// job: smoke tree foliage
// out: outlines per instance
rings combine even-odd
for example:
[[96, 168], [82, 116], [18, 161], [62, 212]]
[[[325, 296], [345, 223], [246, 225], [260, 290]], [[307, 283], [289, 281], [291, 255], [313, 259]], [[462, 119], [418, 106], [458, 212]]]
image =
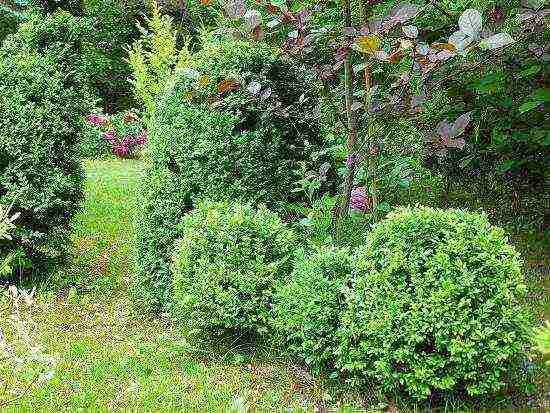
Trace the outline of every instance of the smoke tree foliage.
[[[377, 147], [376, 124], [389, 118], [402, 116], [421, 117], [433, 96], [439, 93], [445, 82], [459, 75], [480, 69], [486, 64], [501, 61], [509, 51], [525, 50], [548, 62], [548, 51], [541, 39], [550, 10], [544, 7], [544, 0], [525, 0], [509, 5], [507, 10], [495, 6], [488, 15], [492, 23], [497, 22], [502, 31], [494, 31], [495, 24], [487, 25], [482, 12], [473, 8], [464, 10], [456, 23], [454, 31], [442, 35], [431, 28], [417, 25], [425, 13], [441, 13], [443, 18], [453, 17], [435, 1], [415, 2], [420, 4], [398, 4], [383, 15], [374, 15], [372, 7], [380, 2], [365, 1], [364, 21], [358, 26], [351, 17], [350, 0], [342, 0], [343, 24], [339, 27], [318, 18], [332, 2], [288, 1], [283, 0], [257, 1], [254, 9], [248, 8], [245, 0], [220, 0], [217, 5], [226, 17], [230, 28], [237, 37], [247, 36], [259, 40], [264, 39], [279, 42], [283, 50], [292, 55], [298, 60], [306, 61], [309, 55], [324, 54], [328, 48], [333, 54], [332, 62], [316, 64], [316, 68], [324, 84], [335, 89], [341, 85], [335, 82], [344, 69], [345, 104], [334, 102], [335, 106], [342, 106], [348, 135], [348, 160], [341, 214], [347, 214], [358, 164], [378, 155]], [[426, 148], [437, 157], [443, 157], [451, 150], [462, 150], [466, 145], [465, 132], [472, 122], [472, 114], [466, 111], [452, 119], [437, 119], [426, 132]], [[539, 89], [520, 108], [520, 113], [532, 110], [548, 101], [548, 89]], [[364, 126], [360, 122], [366, 122], [374, 136], [358, 136], [358, 131]], [[386, 75], [377, 85], [378, 73]], [[357, 156], [366, 148], [367, 156]], [[209, 2], [209, 7], [216, 7], [215, 2]]]

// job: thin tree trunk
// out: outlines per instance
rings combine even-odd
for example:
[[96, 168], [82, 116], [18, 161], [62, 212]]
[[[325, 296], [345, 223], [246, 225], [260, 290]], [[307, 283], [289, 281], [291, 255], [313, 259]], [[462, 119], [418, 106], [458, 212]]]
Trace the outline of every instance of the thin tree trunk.
[[[347, 214], [348, 216], [352, 189], [356, 170], [356, 156], [355, 152], [357, 141], [357, 120], [355, 112], [352, 110], [354, 77], [353, 69], [349, 53], [345, 59], [344, 68], [345, 66], [345, 89], [346, 111], [348, 126], [348, 137], [347, 141], [348, 157], [348, 169], [345, 180], [344, 187], [344, 199], [339, 212], [339, 219], [340, 223]], [[352, 19], [350, 5], [350, 0], [343, 0], [344, 25], [347, 27], [352, 27]]]

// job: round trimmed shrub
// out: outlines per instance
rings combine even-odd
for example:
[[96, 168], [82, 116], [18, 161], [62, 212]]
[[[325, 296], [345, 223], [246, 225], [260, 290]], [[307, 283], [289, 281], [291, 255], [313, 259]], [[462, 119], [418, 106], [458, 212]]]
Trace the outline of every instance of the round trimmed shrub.
[[78, 144], [84, 125], [84, 115], [90, 111], [91, 103], [86, 90], [74, 78], [69, 51], [63, 50], [38, 52], [26, 49], [16, 50], [8, 39], [0, 52], [0, 203], [13, 206], [13, 212], [21, 214], [11, 240], [2, 249], [23, 252], [32, 264], [35, 272], [50, 269], [63, 257], [69, 242], [69, 222], [76, 212], [83, 197], [84, 175], [80, 162]]
[[407, 394], [418, 399], [448, 394], [468, 396], [480, 396], [494, 394], [505, 388], [514, 370], [518, 367], [530, 340], [530, 325], [522, 304], [526, 288], [523, 282], [520, 257], [508, 242], [502, 229], [492, 226], [484, 215], [457, 210], [439, 210], [427, 208], [401, 209], [391, 214], [371, 232], [366, 245], [358, 249], [355, 259], [354, 282], [339, 332], [340, 342], [338, 365], [352, 383], [363, 384], [371, 380], [380, 383], [384, 391], [391, 394]]
[[352, 267], [349, 249], [330, 247], [322, 247], [311, 253], [307, 253], [302, 250], [298, 252], [294, 265], [294, 269], [288, 281], [279, 284], [275, 295], [274, 314], [274, 327], [278, 333], [277, 338], [284, 342], [283, 348], [287, 349], [288, 353], [299, 358], [307, 363], [316, 372], [329, 372], [336, 373], [334, 369], [336, 351], [338, 344], [336, 333], [339, 327], [340, 315], [345, 309], [344, 291], [351, 277]]
[[256, 209], [247, 205], [208, 202], [199, 204], [198, 208], [185, 216], [181, 224], [173, 268], [173, 289], [171, 310], [175, 318], [192, 331], [200, 331], [207, 334], [214, 334], [227, 331], [236, 331], [249, 334], [266, 333], [272, 316], [271, 306], [276, 282], [287, 278], [291, 271], [292, 263], [292, 253], [296, 243], [296, 237], [276, 215], [264, 208]]

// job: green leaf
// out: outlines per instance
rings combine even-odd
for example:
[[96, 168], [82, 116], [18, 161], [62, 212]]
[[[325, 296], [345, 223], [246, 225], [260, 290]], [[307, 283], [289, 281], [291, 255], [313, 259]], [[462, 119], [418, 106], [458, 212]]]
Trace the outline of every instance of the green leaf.
[[515, 165], [515, 161], [513, 160], [508, 160], [497, 166], [497, 170], [501, 173], [503, 173], [509, 170]]
[[271, 0], [270, 3], [274, 6], [281, 8], [286, 7], [286, 1], [284, 0]]
[[533, 65], [528, 68], [521, 71], [518, 75], [521, 78], [526, 78], [538, 73], [541, 70], [542, 66], [540, 65]]
[[383, 202], [379, 204], [377, 208], [381, 211], [384, 212], [390, 212], [392, 209], [391, 205], [387, 202]]
[[540, 103], [541, 102], [535, 101], [530, 101], [523, 103], [518, 109], [521, 114], [523, 114], [532, 110], [536, 108]]
[[532, 99], [537, 101], [541, 103], [544, 102], [550, 102], [550, 89], [546, 88], [540, 88], [536, 90], [535, 90], [533, 94], [532, 95]]

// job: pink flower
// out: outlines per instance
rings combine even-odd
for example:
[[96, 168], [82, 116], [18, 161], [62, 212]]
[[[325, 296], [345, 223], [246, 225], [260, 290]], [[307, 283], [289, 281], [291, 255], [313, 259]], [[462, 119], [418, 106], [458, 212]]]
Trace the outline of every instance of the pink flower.
[[105, 125], [108, 121], [104, 116], [94, 114], [90, 114], [87, 118], [88, 121], [95, 126], [100, 127]]
[[114, 130], [108, 130], [103, 134], [103, 138], [113, 144], [114, 144], [117, 142], [116, 135], [116, 131]]
[[128, 135], [126, 136], [125, 136], [122, 142], [122, 145], [128, 146], [128, 147], [136, 144], [136, 141], [132, 136]]
[[357, 187], [351, 192], [350, 207], [351, 209], [360, 212], [365, 212], [370, 208], [371, 204], [370, 198], [366, 194], [365, 187]]
[[348, 168], [352, 166], [356, 163], [357, 159], [357, 155], [355, 154], [349, 154], [346, 160], [346, 165]]
[[147, 143], [148, 137], [148, 130], [144, 128], [138, 137], [135, 142], [138, 145], [143, 145]]
[[117, 156], [122, 157], [126, 157], [129, 153], [129, 149], [126, 145], [122, 144], [118, 144], [114, 146], [114, 151]]

